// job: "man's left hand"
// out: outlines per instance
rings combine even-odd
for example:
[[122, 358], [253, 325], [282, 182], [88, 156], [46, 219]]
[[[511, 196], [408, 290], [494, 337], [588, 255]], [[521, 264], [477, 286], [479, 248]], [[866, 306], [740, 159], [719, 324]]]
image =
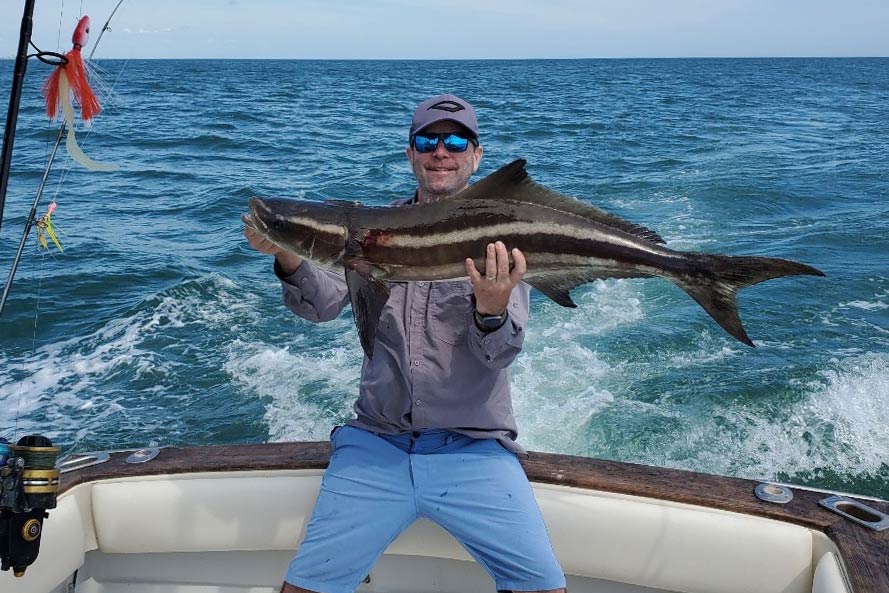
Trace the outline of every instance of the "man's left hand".
[[510, 270], [509, 254], [505, 246], [501, 241], [487, 245], [486, 254], [485, 271], [483, 276], [478, 270], [472, 258], [467, 258], [465, 263], [467, 273], [471, 281], [476, 300], [476, 310], [483, 315], [501, 315], [506, 311], [510, 296], [513, 289], [521, 280], [526, 271], [526, 260], [521, 251], [515, 248], [511, 250], [515, 266]]

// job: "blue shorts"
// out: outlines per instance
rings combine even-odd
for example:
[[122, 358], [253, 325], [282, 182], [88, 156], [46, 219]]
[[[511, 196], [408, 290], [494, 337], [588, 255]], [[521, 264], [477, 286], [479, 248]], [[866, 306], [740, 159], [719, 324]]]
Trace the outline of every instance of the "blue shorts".
[[323, 593], [353, 593], [391, 542], [420, 516], [430, 519], [452, 534], [492, 577], [498, 590], [522, 591], [564, 588], [565, 578], [555, 556], [530, 484], [516, 456], [494, 439], [475, 439], [447, 430], [433, 430], [397, 435], [380, 435], [347, 425], [336, 430], [331, 439], [334, 450], [304, 539], [285, 579], [292, 585]]

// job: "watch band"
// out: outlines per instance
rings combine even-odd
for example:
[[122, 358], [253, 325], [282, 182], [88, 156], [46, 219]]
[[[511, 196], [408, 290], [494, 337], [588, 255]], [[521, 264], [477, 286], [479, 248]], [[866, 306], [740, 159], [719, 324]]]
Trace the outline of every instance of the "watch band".
[[479, 313], [477, 309], [473, 313], [474, 321], [476, 325], [482, 332], [489, 333], [494, 331], [503, 326], [508, 318], [508, 310], [499, 315], [486, 315]]

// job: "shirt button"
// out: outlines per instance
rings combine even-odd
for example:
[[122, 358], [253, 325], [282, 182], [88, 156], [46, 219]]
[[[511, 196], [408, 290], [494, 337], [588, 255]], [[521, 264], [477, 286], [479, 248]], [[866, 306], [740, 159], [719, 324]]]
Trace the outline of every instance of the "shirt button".
[[414, 325], [417, 326], [421, 325], [420, 324], [420, 322], [418, 321], [414, 321]]
[[420, 406], [421, 404], [421, 400], [417, 399], [419, 400], [415, 400], [417, 401], [415, 402], [417, 406]]
[[426, 284], [426, 282], [425, 281], [421, 281], [417, 283], [420, 285], [418, 286], [425, 286]]
[[300, 281], [301, 284], [305, 284], [309, 278], [303, 277]]
[[420, 365], [420, 361], [419, 360], [415, 360], [414, 363], [415, 366], [419, 366]]

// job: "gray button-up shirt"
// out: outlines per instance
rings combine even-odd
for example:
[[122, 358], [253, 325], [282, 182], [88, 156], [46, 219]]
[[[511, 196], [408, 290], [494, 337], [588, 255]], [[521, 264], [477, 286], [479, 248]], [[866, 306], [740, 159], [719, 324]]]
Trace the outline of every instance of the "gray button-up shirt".
[[[508, 367], [521, 351], [529, 312], [530, 286], [522, 282], [513, 290], [508, 307], [509, 316], [505, 324], [493, 332], [484, 333], [474, 324], [471, 282], [465, 281], [389, 283], [391, 294], [380, 318], [372, 360], [364, 356], [358, 399], [354, 407], [357, 417], [348, 424], [382, 434], [394, 434], [430, 428], [446, 428], [476, 438], [496, 438], [512, 452], [525, 453], [516, 442], [517, 430], [512, 408]], [[350, 300], [343, 275], [320, 269], [307, 260], [292, 275], [284, 277], [276, 265], [276, 272], [282, 283], [284, 304], [296, 315], [315, 323], [335, 319]]]

